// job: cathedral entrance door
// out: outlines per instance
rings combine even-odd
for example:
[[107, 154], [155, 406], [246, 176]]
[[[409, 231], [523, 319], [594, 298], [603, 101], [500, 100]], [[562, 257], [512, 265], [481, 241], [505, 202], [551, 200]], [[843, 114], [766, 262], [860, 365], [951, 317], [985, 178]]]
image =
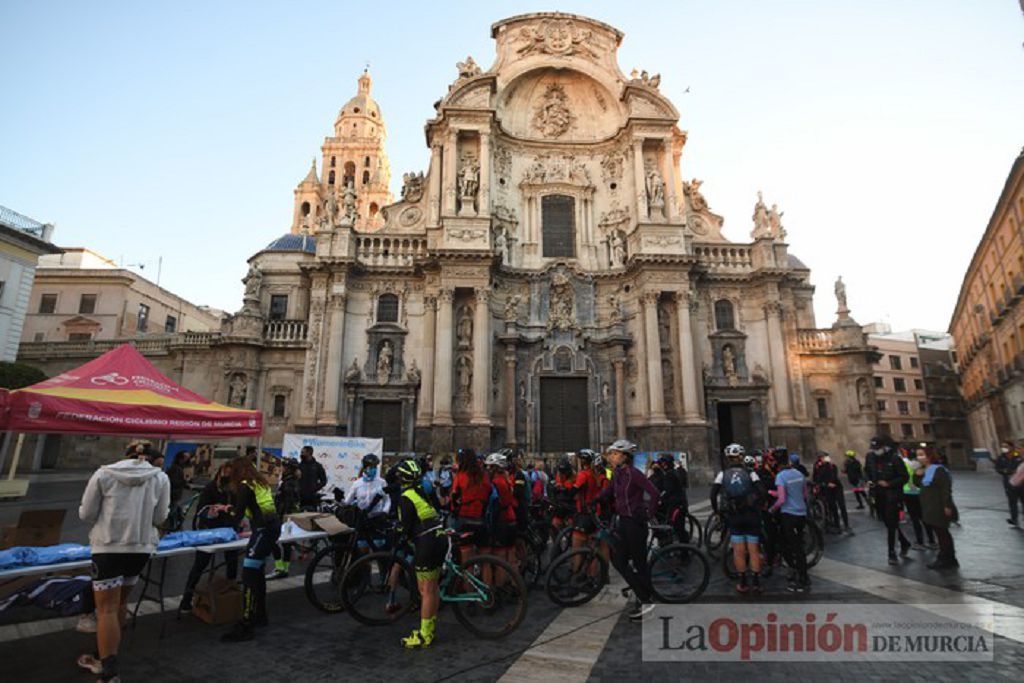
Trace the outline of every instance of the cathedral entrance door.
[[365, 401], [363, 405], [363, 415], [361, 436], [372, 438], [383, 438], [383, 451], [388, 452], [401, 452], [402, 407], [401, 401]]
[[732, 443], [738, 443], [748, 450], [752, 450], [751, 417], [751, 407], [749, 402], [719, 402], [717, 406], [718, 430], [720, 453], [725, 446]]
[[564, 378], [560, 377], [541, 377], [540, 382], [540, 451], [548, 453], [577, 451], [582, 448], [590, 447], [589, 432], [587, 385], [587, 378], [583, 377]]

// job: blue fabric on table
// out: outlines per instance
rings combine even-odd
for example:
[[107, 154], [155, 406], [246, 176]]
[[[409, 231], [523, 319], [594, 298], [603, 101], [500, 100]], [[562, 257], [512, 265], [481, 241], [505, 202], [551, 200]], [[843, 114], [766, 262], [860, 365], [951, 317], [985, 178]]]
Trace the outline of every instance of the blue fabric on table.
[[183, 547], [191, 547], [229, 542], [237, 539], [237, 533], [232, 528], [214, 528], [208, 529], [176, 532], [168, 534], [161, 540], [157, 550], [163, 551]]
[[31, 566], [38, 566], [85, 560], [89, 559], [91, 555], [89, 546], [68, 543], [44, 547], [15, 547], [0, 552], [0, 570]]

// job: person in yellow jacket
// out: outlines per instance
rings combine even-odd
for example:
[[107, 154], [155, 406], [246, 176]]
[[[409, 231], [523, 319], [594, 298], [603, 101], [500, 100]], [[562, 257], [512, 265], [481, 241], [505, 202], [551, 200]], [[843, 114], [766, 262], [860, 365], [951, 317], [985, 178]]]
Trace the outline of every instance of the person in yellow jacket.
[[239, 519], [246, 516], [250, 522], [251, 533], [245, 554], [242, 571], [243, 597], [243, 611], [242, 620], [221, 637], [222, 642], [238, 642], [252, 640], [254, 636], [254, 627], [267, 626], [265, 562], [274, 549], [281, 533], [281, 521], [277, 513], [272, 491], [267, 481], [256, 469], [249, 457], [243, 456], [231, 461], [231, 488], [236, 498], [236, 513]]

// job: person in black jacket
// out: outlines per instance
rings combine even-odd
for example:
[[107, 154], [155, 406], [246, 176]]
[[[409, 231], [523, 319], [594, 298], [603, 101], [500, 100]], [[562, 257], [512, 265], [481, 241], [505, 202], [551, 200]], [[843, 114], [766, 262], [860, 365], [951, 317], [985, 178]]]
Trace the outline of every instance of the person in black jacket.
[[[299, 464], [292, 459], [286, 458], [283, 463], [281, 479], [275, 501], [278, 516], [283, 520], [289, 515], [301, 511], [300, 504], [301, 497], [300, 493], [301, 479]], [[275, 566], [273, 571], [265, 578], [273, 580], [287, 577], [290, 569], [290, 561], [293, 544], [278, 544], [272, 551]]]
[[901, 555], [905, 556], [912, 545], [899, 528], [899, 513], [901, 508], [902, 490], [908, 479], [907, 468], [898, 453], [896, 445], [890, 436], [882, 435], [872, 439], [870, 446], [870, 466], [867, 472], [867, 477], [872, 484], [878, 516], [885, 523], [887, 530], [888, 561], [891, 566], [899, 563], [895, 550], [895, 543], [898, 536], [901, 548]]
[[995, 462], [995, 471], [1001, 475], [1005, 493], [1007, 497], [1010, 517], [1006, 519], [1007, 523], [1014, 527], [1018, 527], [1019, 513], [1019, 508], [1024, 499], [1024, 488], [1011, 486], [1010, 480], [1021, 462], [1021, 455], [1011, 442], [1004, 442], [1001, 447], [1001, 451]]
[[304, 445], [300, 452], [300, 462], [299, 466], [300, 474], [299, 484], [300, 494], [300, 504], [303, 509], [313, 509], [320, 503], [319, 493], [327, 483], [326, 469], [313, 457], [313, 447]]
[[[234, 509], [234, 497], [229, 487], [230, 475], [230, 463], [224, 463], [211, 480], [200, 492], [196, 507], [196, 525], [197, 529], [222, 528], [232, 528], [238, 525]], [[194, 556], [194, 562], [187, 578], [185, 587], [179, 607], [180, 612], [191, 612], [194, 589], [213, 556], [212, 554], [197, 552]], [[237, 575], [238, 551], [226, 551], [224, 554], [226, 575], [229, 581], [234, 581]]]
[[864, 509], [867, 496], [865, 495], [862, 483], [863, 477], [863, 469], [853, 450], [847, 450], [845, 454], [846, 458], [843, 467], [844, 472], [855, 495], [858, 504], [857, 509]]

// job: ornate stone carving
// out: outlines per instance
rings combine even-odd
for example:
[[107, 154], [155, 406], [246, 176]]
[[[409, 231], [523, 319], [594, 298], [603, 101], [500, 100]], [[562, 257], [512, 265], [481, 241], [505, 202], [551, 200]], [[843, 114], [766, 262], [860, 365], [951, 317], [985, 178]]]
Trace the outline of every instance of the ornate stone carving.
[[559, 138], [568, 131], [576, 118], [569, 106], [568, 97], [563, 87], [556, 83], [550, 83], [547, 88], [540, 103], [536, 108], [532, 120], [532, 126], [545, 137], [552, 138]]
[[736, 386], [739, 380], [736, 368], [736, 361], [735, 352], [731, 344], [725, 344], [722, 349], [722, 363], [723, 373], [727, 380], [730, 386]]
[[337, 223], [338, 205], [336, 200], [335, 189], [329, 186], [324, 203], [324, 209], [321, 223], [322, 229], [332, 229]]
[[466, 242], [476, 241], [485, 235], [485, 231], [481, 229], [461, 228], [456, 229], [451, 229], [447, 230], [447, 235], [451, 238]]
[[601, 162], [602, 180], [606, 184], [619, 181], [622, 177], [625, 163], [624, 157], [620, 152], [615, 152], [604, 157]]
[[469, 354], [463, 353], [458, 356], [456, 363], [456, 371], [458, 386], [456, 396], [459, 405], [467, 408], [470, 402], [473, 372], [472, 364], [472, 360]]
[[403, 183], [401, 191], [402, 200], [411, 203], [419, 202], [423, 195], [425, 180], [423, 172], [418, 173], [415, 172], [403, 174]]
[[787, 233], [781, 223], [781, 218], [785, 213], [778, 211], [777, 204], [773, 203], [771, 208], [768, 213], [768, 222], [771, 233], [773, 236], [779, 239], [785, 239]]
[[229, 385], [228, 404], [234, 406], [245, 407], [247, 397], [248, 385], [247, 376], [243, 373], [234, 373], [231, 377]]
[[643, 239], [643, 244], [647, 246], [656, 247], [666, 247], [681, 244], [681, 238], [677, 236], [659, 235], [646, 235]]
[[551, 278], [549, 306], [548, 329], [565, 330], [573, 329], [576, 325], [574, 314], [574, 291], [570, 280], [564, 273], [556, 272]]
[[482, 70], [477, 64], [471, 56], [467, 56], [466, 60], [462, 62], [457, 62], [456, 66], [458, 71], [458, 75], [459, 79], [472, 78], [481, 74]]
[[406, 373], [406, 378], [409, 383], [418, 384], [421, 379], [421, 373], [416, 364], [415, 358], [413, 359]]
[[[494, 153], [494, 166], [496, 175], [500, 178], [507, 179], [511, 176], [512, 155], [511, 151], [507, 148], [503, 146], [496, 146]], [[498, 187], [501, 187], [500, 182]]]
[[511, 261], [511, 249], [510, 242], [503, 225], [498, 225], [494, 232], [494, 249], [501, 257], [502, 265], [510, 265]]
[[683, 182], [683, 192], [686, 199], [691, 210], [697, 212], [702, 212], [708, 210], [708, 204], [705, 198], [699, 189], [703, 182], [694, 177], [690, 182]]
[[655, 89], [659, 89], [661, 76], [658, 73], [651, 77], [645, 69], [638, 74], [637, 69], [634, 68], [631, 72], [631, 84], [638, 84]]
[[384, 340], [379, 349], [376, 371], [378, 384], [383, 385], [387, 384], [391, 374], [393, 363], [393, 350], [390, 340]]
[[694, 234], [701, 236], [707, 235], [710, 231], [709, 225], [705, 219], [700, 216], [691, 214], [687, 219], [687, 225]]
[[401, 226], [406, 227], [411, 227], [417, 224], [423, 217], [423, 211], [418, 207], [407, 207], [399, 216], [398, 221]]
[[772, 236], [772, 232], [767, 209], [763, 201], [762, 192], [758, 190], [757, 195], [758, 199], [755, 205], [752, 217], [754, 227], [751, 234], [753, 239], [768, 238]]
[[838, 310], [841, 316], [844, 313], [849, 313], [847, 302], [847, 298], [846, 287], [842, 280], [842, 276], [839, 276], [836, 281], [834, 287], [834, 291], [838, 306]]
[[652, 215], [653, 215], [657, 209], [659, 213], [664, 206], [664, 183], [658, 170], [652, 166], [647, 167], [645, 180], [647, 199]]
[[613, 230], [609, 236], [609, 244], [611, 264], [612, 267], [621, 267], [625, 265], [627, 256], [625, 239], [621, 232], [617, 230]]
[[511, 294], [506, 299], [503, 312], [503, 320], [506, 322], [515, 322], [518, 316], [518, 307], [522, 300], [522, 296], [519, 294]]
[[345, 377], [346, 381], [351, 382], [359, 382], [361, 378], [362, 372], [358, 362], [358, 358], [357, 357], [353, 359], [353, 362], [347, 371]]
[[598, 222], [599, 226], [604, 229], [608, 229], [630, 221], [630, 214], [627, 208], [619, 207], [617, 203], [613, 201], [608, 211], [602, 213]]
[[583, 163], [579, 161], [572, 155], [544, 154], [536, 157], [531, 165], [524, 174], [522, 184], [564, 183], [583, 186], [592, 186], [590, 175]]
[[860, 378], [856, 381], [856, 385], [858, 400], [858, 404], [861, 411], [869, 411], [873, 409], [874, 405], [870, 386], [866, 378]]
[[457, 344], [459, 348], [470, 348], [472, 345], [473, 323], [473, 312], [470, 306], [464, 305], [459, 308], [457, 317], [456, 332]]
[[622, 321], [623, 317], [621, 299], [617, 292], [608, 296], [609, 312], [609, 319], [612, 324], [616, 324]]
[[339, 224], [345, 227], [353, 227], [358, 216], [357, 203], [357, 195], [354, 186], [354, 180], [345, 185], [342, 204], [342, 218]]
[[241, 313], [251, 315], [259, 315], [260, 290], [262, 282], [262, 272], [258, 264], [254, 262], [250, 266], [245, 277], [241, 280], [245, 287], [243, 299], [243, 305]]
[[599, 54], [593, 45], [594, 39], [591, 30], [579, 29], [571, 19], [543, 19], [538, 25], [523, 28], [520, 33], [520, 38], [525, 43], [516, 50], [520, 56], [526, 56], [536, 52], [557, 56], [579, 56], [595, 60]]
[[458, 188], [464, 209], [468, 204], [471, 208], [479, 188], [479, 165], [475, 157], [467, 156], [463, 158], [458, 178]]

